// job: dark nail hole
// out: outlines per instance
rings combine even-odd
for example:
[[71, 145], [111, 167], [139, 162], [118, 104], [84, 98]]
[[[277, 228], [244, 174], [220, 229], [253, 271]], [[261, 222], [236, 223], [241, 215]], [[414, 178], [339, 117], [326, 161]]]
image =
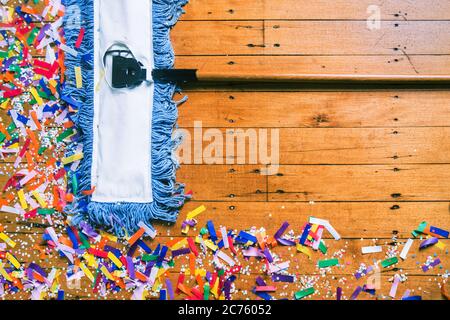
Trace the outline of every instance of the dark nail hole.
[[234, 100], [236, 98], [234, 96], [230, 95], [229, 98], [230, 100]]
[[393, 205], [390, 209], [392, 210], [396, 210], [400, 209], [400, 206], [398, 205]]
[[234, 194], [230, 194], [229, 196], [230, 198], [234, 198], [236, 196]]
[[230, 61], [229, 60], [228, 65], [233, 65], [236, 63], [234, 61]]
[[284, 192], [284, 190], [277, 190], [276, 193], [283, 194]]
[[280, 47], [280, 44], [276, 43], [275, 45], [274, 43], [274, 47]]
[[229, 206], [229, 210], [233, 211], [233, 209], [234, 211], [236, 207], [234, 206]]
[[390, 197], [395, 198], [400, 198], [401, 197], [401, 193], [394, 193], [390, 195], [392, 196]]

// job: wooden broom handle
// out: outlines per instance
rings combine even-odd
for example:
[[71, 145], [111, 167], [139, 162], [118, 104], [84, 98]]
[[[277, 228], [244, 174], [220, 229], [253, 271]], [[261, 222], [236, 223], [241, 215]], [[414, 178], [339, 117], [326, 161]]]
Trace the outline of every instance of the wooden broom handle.
[[280, 82], [362, 82], [397, 83], [450, 83], [450, 75], [386, 75], [342, 74], [294, 74], [278, 73], [268, 74], [224, 73], [202, 72], [201, 70], [197, 70], [197, 77], [199, 81], [206, 82]]

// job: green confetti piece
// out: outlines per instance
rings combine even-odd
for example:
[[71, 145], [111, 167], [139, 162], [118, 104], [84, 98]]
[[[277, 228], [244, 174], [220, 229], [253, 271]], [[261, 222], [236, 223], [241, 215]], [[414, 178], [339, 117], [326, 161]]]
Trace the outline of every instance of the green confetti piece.
[[206, 228], [202, 228], [200, 231], [200, 235], [202, 235], [202, 236], [208, 233], [208, 230]]
[[61, 142], [65, 139], [74, 134], [74, 129], [72, 128], [70, 128], [66, 130], [57, 137], [57, 142]]
[[296, 292], [295, 294], [295, 298], [296, 300], [300, 300], [312, 294], [314, 294], [315, 290], [312, 286], [311, 288], [310, 288]]
[[145, 262], [156, 261], [158, 257], [159, 256], [154, 255], [144, 254], [142, 257], [142, 261]]
[[90, 245], [86, 237], [81, 233], [79, 233], [79, 236], [82, 243], [85, 249], [89, 249], [90, 247]]
[[205, 301], [209, 300], [210, 291], [210, 287], [209, 283], [205, 283], [204, 286], [204, 300], [207, 300]]
[[6, 136], [2, 133], [0, 133], [0, 143], [2, 143], [6, 138]]
[[95, 272], [94, 281], [93, 280], [92, 288], [94, 289], [96, 285], [98, 276], [99, 276], [100, 270], [98, 267]]
[[16, 126], [14, 122], [13, 122], [8, 126], [7, 130], [11, 135], [16, 128]]
[[398, 258], [396, 257], [392, 257], [394, 258], [390, 258], [382, 261], [381, 264], [383, 268], [385, 268], [395, 264], [398, 263]]
[[51, 215], [55, 213], [55, 209], [49, 209], [39, 208], [38, 210], [38, 214], [41, 215]]
[[38, 151], [38, 155], [42, 155], [47, 149], [47, 147], [40, 147], [40, 149]]
[[324, 254], [326, 254], [328, 249], [327, 248], [322, 240], [319, 245], [319, 250]]
[[39, 32], [39, 29], [38, 28], [34, 28], [27, 39], [27, 43], [30, 47], [33, 44]]
[[338, 265], [339, 262], [338, 259], [330, 259], [328, 260], [319, 260], [318, 263], [319, 268], [325, 268], [334, 266]]
[[8, 56], [8, 52], [0, 51], [0, 58], [7, 58]]
[[72, 189], [74, 194], [77, 194], [78, 190], [78, 182], [75, 174], [73, 174], [72, 177]]
[[218, 271], [218, 275], [219, 277], [225, 274], [225, 270], [223, 269], [222, 269]]

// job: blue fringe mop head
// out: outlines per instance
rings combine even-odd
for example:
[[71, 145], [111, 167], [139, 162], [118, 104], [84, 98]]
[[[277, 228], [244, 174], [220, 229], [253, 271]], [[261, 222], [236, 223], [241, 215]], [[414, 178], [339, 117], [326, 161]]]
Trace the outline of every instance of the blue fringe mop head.
[[119, 236], [131, 235], [139, 229], [139, 224], [155, 220], [175, 222], [180, 209], [188, 197], [184, 192], [184, 186], [175, 182], [178, 165], [173, 152], [180, 142], [171, 137], [178, 115], [177, 108], [179, 103], [174, 102], [172, 98], [177, 89], [176, 84], [151, 81], [151, 69], [171, 69], [174, 64], [174, 55], [169, 36], [170, 30], [182, 13], [186, 0], [62, 0], [65, 12], [63, 27], [67, 47], [65, 60], [66, 70], [66, 79], [61, 98], [78, 111], [73, 119], [80, 132], [83, 151], [83, 158], [78, 168], [68, 180], [76, 199], [66, 209], [74, 225], [87, 222]]

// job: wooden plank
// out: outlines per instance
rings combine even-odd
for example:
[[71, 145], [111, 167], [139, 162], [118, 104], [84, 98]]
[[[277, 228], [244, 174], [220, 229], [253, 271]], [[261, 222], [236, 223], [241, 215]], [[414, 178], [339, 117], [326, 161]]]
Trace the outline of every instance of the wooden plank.
[[356, 21], [265, 21], [263, 26], [262, 21], [180, 21], [171, 33], [175, 51], [179, 55], [241, 55], [246, 54], [287, 55], [291, 54], [302, 55], [390, 55], [397, 54], [401, 56], [405, 54], [448, 54], [450, 47], [450, 35], [445, 32], [450, 26], [450, 21], [441, 21], [437, 22], [427, 21], [384, 22], [380, 30], [368, 30], [366, 22]]
[[[292, 264], [290, 271], [300, 272], [306, 275], [318, 275], [320, 271], [317, 266], [317, 261], [332, 257], [339, 252], [344, 252], [340, 261], [346, 268], [336, 268], [333, 273], [350, 277], [357, 271], [361, 263], [368, 265], [373, 265], [375, 261], [383, 261], [386, 257], [386, 252], [394, 248], [391, 239], [347, 239], [343, 240], [325, 239], [324, 242], [327, 247], [327, 254], [325, 255], [320, 252], [310, 249], [311, 259], [306, 255], [296, 251], [296, 247], [277, 246], [270, 249], [272, 254], [277, 256], [280, 262], [289, 260]], [[38, 251], [31, 246], [27, 245], [37, 239], [39, 235], [30, 235], [22, 234], [13, 237], [16, 242], [23, 245], [19, 249], [12, 251], [21, 264], [28, 264], [32, 261], [36, 261], [43, 268], [62, 268], [67, 267], [68, 261], [66, 257], [61, 257], [55, 250], [45, 259], [41, 259]], [[446, 249], [430, 248], [419, 251], [420, 240], [415, 240], [411, 248], [407, 260], [401, 260], [394, 266], [384, 269], [385, 272], [394, 272], [401, 268], [402, 272], [411, 275], [425, 275], [421, 267], [430, 255], [444, 256]], [[265, 273], [265, 261], [258, 259], [252, 259], [248, 260], [243, 257], [241, 248], [236, 258], [227, 248], [221, 250], [228, 255], [232, 256], [235, 262], [245, 268], [249, 266], [249, 272], [254, 275], [261, 275]], [[160, 237], [152, 241], [145, 240], [148, 246], [153, 249], [159, 244], [166, 245], [169, 240], [180, 241], [186, 238], [179, 236], [172, 237]], [[182, 255], [174, 259], [175, 264], [171, 271], [177, 273], [183, 270], [188, 263], [188, 256]], [[381, 246], [383, 251], [379, 253], [367, 254], [362, 254], [362, 247], [375, 245]], [[213, 260], [214, 254], [209, 250], [202, 254], [202, 259], [205, 263], [205, 267], [209, 269], [210, 267], [208, 262]], [[129, 247], [113, 242], [108, 242], [108, 245], [127, 253]], [[437, 275], [442, 274], [440, 267], [427, 270], [426, 275]], [[399, 240], [397, 249], [402, 249], [406, 240]], [[447, 247], [450, 243], [449, 239], [441, 239], [442, 244]], [[442, 261], [443, 267], [447, 267], [446, 262]], [[300, 229], [296, 229], [296, 234], [300, 234]], [[199, 232], [191, 231], [192, 236]], [[199, 245], [197, 250], [202, 251]], [[168, 257], [172, 254], [169, 252]]]
[[204, 54], [208, 55], [223, 54], [261, 54], [264, 52], [263, 43], [263, 21], [244, 21], [240, 22], [226, 21], [198, 21], [194, 22], [180, 21], [172, 31], [171, 36], [175, 52], [179, 55], [195, 55]]
[[334, 1], [326, 0], [317, 0], [313, 2], [306, 0], [262, 0], [254, 1], [232, 0], [192, 0], [185, 6], [186, 14], [182, 16], [182, 20], [245, 20], [260, 19], [273, 20], [277, 19], [282, 20], [294, 19], [299, 20], [367, 20], [370, 16], [370, 6], [380, 6], [381, 19], [401, 21], [408, 20], [450, 20], [450, 2], [443, 0], [424, 0], [414, 1], [414, 5], [406, 1], [386, 0], [338, 0]]
[[[198, 128], [182, 129], [185, 138], [179, 150], [181, 156], [181, 164], [193, 164], [197, 155], [202, 157], [202, 164], [246, 164], [267, 163], [261, 156], [261, 150], [266, 150], [271, 164], [418, 164], [426, 164], [450, 163], [450, 155], [442, 150], [450, 150], [450, 143], [446, 137], [450, 136], [450, 128], [446, 127], [424, 128], [393, 128], [389, 129], [379, 128], [348, 129], [344, 128], [297, 128], [268, 129], [254, 128], [206, 129]], [[202, 149], [195, 153], [195, 145], [202, 143]], [[229, 147], [234, 144], [233, 153], [228, 152]], [[214, 153], [208, 151], [211, 146], [215, 149]], [[210, 134], [215, 137], [211, 142]]]
[[263, 127], [267, 128], [308, 127], [406, 127], [437, 126], [447, 126], [450, 122], [450, 91], [413, 91], [407, 92], [395, 91], [339, 92], [230, 92], [188, 92], [188, 101], [180, 108], [179, 125], [186, 128], [194, 126], [194, 121], [202, 121], [203, 128], [244, 128]]
[[177, 180], [186, 183], [186, 190], [193, 190], [196, 200], [207, 201], [207, 200], [222, 201], [232, 199], [238, 201], [262, 201], [266, 200], [266, 177], [260, 174], [259, 170], [262, 166], [255, 165], [233, 166], [213, 166], [191, 165], [183, 165], [177, 175]]
[[[425, 21], [383, 22], [379, 30], [368, 30], [366, 22], [354, 21], [266, 21], [264, 25], [265, 33], [265, 54], [330, 55], [349, 55], [353, 54], [370, 55], [388, 55], [397, 54], [401, 55], [420, 54], [447, 54], [450, 50], [450, 35], [444, 31], [450, 28], [450, 21], [441, 21], [437, 22]], [[192, 54], [206, 51], [199, 46]]]
[[[343, 287], [343, 300], [348, 300], [358, 285], [362, 286], [368, 279], [355, 280], [353, 277], [342, 283], [341, 277], [327, 277], [325, 281], [320, 275], [313, 277], [299, 275], [299, 277], [313, 282], [316, 290], [315, 294], [304, 299], [307, 300], [315, 299], [326, 300], [335, 300], [336, 288]], [[86, 277], [82, 278], [79, 284], [73, 283], [69, 283], [64, 275], [60, 275], [59, 280], [64, 291], [66, 300], [94, 300], [98, 299], [119, 300], [131, 299], [132, 292], [123, 291], [119, 293], [107, 292], [104, 298], [97, 293], [93, 293], [92, 284]], [[400, 299], [407, 289], [412, 290], [412, 294], [422, 296], [422, 300], [439, 300], [444, 299], [439, 289], [442, 281], [439, 277], [433, 276], [408, 276], [406, 281], [399, 284], [396, 299]], [[238, 275], [235, 283], [235, 290], [232, 295], [232, 300], [261, 300], [251, 292], [255, 286], [254, 275]], [[374, 300], [383, 299], [388, 300], [393, 299], [388, 296], [392, 283], [392, 274], [382, 274], [380, 277], [380, 286], [375, 295], [363, 292], [358, 296], [358, 300]], [[270, 284], [278, 287], [278, 291], [272, 294], [275, 299], [280, 299], [284, 298], [293, 299], [294, 293], [304, 288], [300, 281], [288, 284], [273, 283], [269, 276], [262, 275], [263, 280]], [[197, 285], [195, 277], [186, 275], [184, 285], [193, 288]], [[21, 292], [12, 296], [4, 297], [7, 299], [29, 299], [30, 294]], [[173, 287], [177, 283], [178, 273], [168, 273], [167, 277], [171, 282]], [[187, 297], [181, 293], [175, 295], [175, 300], [181, 300]], [[154, 300], [159, 298], [159, 294], [152, 294], [146, 299]], [[212, 295], [209, 299], [216, 300]]]
[[[320, 202], [314, 203], [288, 202], [201, 202], [193, 200], [186, 203], [181, 212], [179, 218], [175, 224], [169, 224], [161, 222], [154, 222], [158, 233], [158, 238], [175, 236], [180, 234], [181, 226], [188, 213], [203, 204], [208, 209], [197, 217], [199, 226], [204, 226], [208, 220], [213, 220], [216, 225], [222, 225], [235, 230], [245, 230], [252, 227], [265, 227], [268, 234], [274, 234], [285, 221], [289, 222], [292, 230], [299, 230], [310, 216], [315, 216], [329, 221], [344, 239], [376, 238], [381, 239], [391, 239], [394, 230], [398, 233], [398, 239], [405, 239], [411, 236], [411, 232], [423, 221], [446, 230], [450, 229], [449, 208], [449, 202]], [[47, 225], [40, 225], [31, 222], [41, 222], [40, 219], [23, 222], [16, 221], [16, 215], [0, 213], [0, 224], [4, 226], [8, 234], [16, 234], [33, 233], [42, 234]], [[332, 237], [326, 233], [325, 238]]]
[[450, 197], [449, 185], [450, 177], [450, 165], [405, 165], [395, 166], [373, 165], [351, 166], [307, 166], [281, 166], [277, 175], [269, 177], [269, 201], [276, 201], [402, 201], [409, 200], [420, 201], [424, 200], [431, 201], [448, 201]]
[[[450, 128], [408, 128], [392, 129], [281, 129], [279, 151], [281, 164], [384, 164], [393, 163], [397, 164], [408, 163], [450, 163], [449, 154], [443, 150], [450, 150], [450, 145], [444, 138], [450, 136]], [[271, 155], [276, 147], [271, 144]]]
[[[181, 156], [181, 164], [193, 164], [197, 155], [203, 158], [201, 164], [264, 164], [268, 161], [272, 164], [422, 164], [450, 163], [450, 143], [444, 138], [450, 136], [450, 127], [437, 127], [436, 128], [348, 129], [321, 128], [283, 129], [238, 128], [232, 129], [183, 129], [185, 139], [179, 151]], [[196, 144], [202, 143], [202, 151], [194, 152]], [[269, 159], [261, 158], [261, 150], [267, 150], [267, 155]], [[227, 148], [234, 143], [234, 152], [230, 153]], [[209, 138], [210, 133], [215, 136], [214, 141]], [[208, 151], [211, 146], [215, 149], [214, 153]], [[185, 156], [181, 150], [190, 150]], [[216, 147], [218, 140], [222, 147]]]
[[216, 56], [212, 57], [204, 56], [199, 57], [191, 56], [176, 56], [176, 68], [198, 69], [204, 72], [220, 72], [226, 74], [234, 74], [239, 73], [245, 75], [259, 74], [262, 75], [270, 75], [275, 71], [287, 74], [291, 73], [306, 74], [381, 74], [404, 75], [424, 74], [447, 75], [450, 69], [450, 55], [413, 55], [408, 57], [399, 55], [375, 56], [349, 56], [240, 56], [224, 57]]

